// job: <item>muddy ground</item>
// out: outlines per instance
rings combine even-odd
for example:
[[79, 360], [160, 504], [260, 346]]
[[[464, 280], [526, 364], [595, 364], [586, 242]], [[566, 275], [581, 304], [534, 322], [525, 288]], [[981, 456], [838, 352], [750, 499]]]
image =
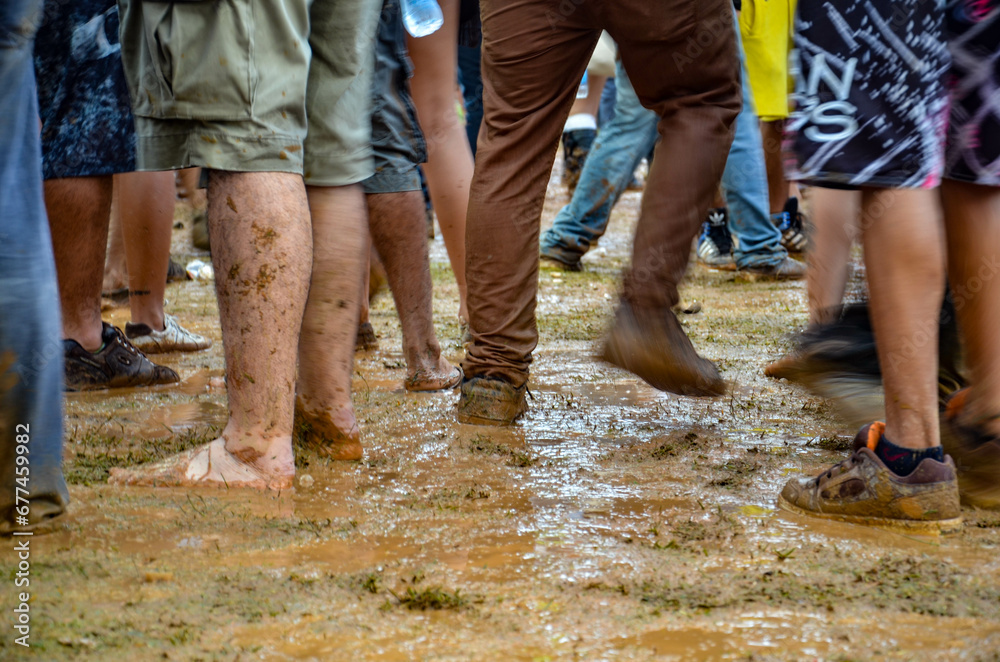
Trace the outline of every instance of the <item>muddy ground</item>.
[[[149, 462], [214, 437], [225, 422], [222, 350], [212, 283], [191, 281], [168, 287], [169, 309], [187, 326], [216, 340], [209, 352], [164, 357], [185, 379], [179, 387], [67, 396], [66, 469], [73, 499], [72, 514], [61, 531], [32, 540], [32, 649], [15, 648], [10, 627], [0, 639], [0, 659], [75, 660], [867, 660], [1000, 660], [1000, 514], [965, 510], [965, 532], [946, 539], [921, 539], [844, 524], [819, 522], [775, 511], [775, 497], [788, 476], [814, 473], [843, 457], [852, 435], [822, 402], [787, 384], [764, 379], [760, 369], [783, 352], [806, 318], [804, 284], [756, 283], [693, 266], [682, 295], [704, 307], [682, 321], [695, 343], [734, 384], [731, 396], [702, 401], [663, 394], [591, 358], [615, 300], [619, 273], [627, 255], [639, 194], [630, 192], [615, 211], [610, 233], [587, 259], [584, 273], [541, 272], [539, 296], [540, 343], [531, 379], [531, 413], [512, 430], [459, 425], [452, 414], [457, 393], [405, 394], [398, 325], [389, 296], [379, 299], [371, 315], [382, 348], [357, 357], [354, 395], [367, 455], [361, 463], [334, 463], [300, 450], [297, 486], [292, 495], [107, 487], [108, 468]], [[437, 331], [450, 359], [460, 361], [457, 294], [439, 238], [432, 244]], [[9, 623], [13, 597], [13, 552], [0, 554], [8, 584], [0, 604]], [[195, 255], [187, 227], [175, 230], [175, 252], [184, 262]], [[545, 226], [567, 197], [553, 182], [545, 212]], [[128, 313], [116, 309], [107, 318], [123, 325]], [[188, 227], [191, 213], [179, 205], [178, 220]]]

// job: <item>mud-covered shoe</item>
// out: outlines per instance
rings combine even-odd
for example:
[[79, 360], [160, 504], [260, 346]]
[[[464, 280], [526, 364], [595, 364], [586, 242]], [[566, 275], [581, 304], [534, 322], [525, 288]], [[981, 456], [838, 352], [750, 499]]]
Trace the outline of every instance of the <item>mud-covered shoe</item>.
[[127, 323], [125, 329], [125, 335], [134, 346], [146, 354], [199, 351], [211, 347], [212, 341], [181, 327], [174, 316], [164, 315], [164, 330], [156, 331], [146, 324], [137, 324]]
[[583, 270], [582, 264], [579, 260], [572, 262], [567, 261], [557, 257], [547, 254], [541, 254], [539, 260], [539, 265], [541, 269], [562, 271], [575, 272], [579, 272]]
[[734, 270], [736, 266], [733, 255], [733, 242], [728, 226], [728, 210], [724, 207], [709, 210], [707, 219], [703, 223], [697, 246], [697, 258], [700, 263], [711, 268], [725, 270]]
[[805, 277], [806, 273], [806, 265], [803, 263], [786, 256], [782, 261], [776, 264], [768, 265], [750, 265], [739, 269], [740, 274], [749, 276], [754, 280], [769, 280], [774, 281], [795, 280], [799, 280]]
[[956, 464], [961, 502], [971, 506], [1000, 511], [1000, 439], [986, 433], [981, 429], [963, 424], [959, 419], [968, 397], [969, 388], [954, 393], [947, 404], [941, 426], [941, 440], [946, 453], [952, 456]]
[[74, 340], [64, 339], [65, 385], [66, 391], [78, 391], [114, 388], [148, 386], [175, 383], [181, 380], [173, 369], [153, 363], [127, 339], [121, 330], [107, 323], [103, 323], [102, 338], [103, 346], [100, 351], [93, 353], [86, 350]]
[[875, 452], [884, 430], [884, 423], [871, 423], [860, 430], [854, 441], [854, 452], [850, 457], [813, 478], [794, 478], [786, 484], [778, 500], [778, 505], [786, 510], [810, 516], [882, 527], [910, 533], [927, 534], [943, 534], [959, 532], [962, 523], [955, 465], [948, 455], [943, 462], [925, 457], [908, 476], [899, 476], [888, 469]]
[[480, 425], [507, 425], [513, 423], [527, 411], [526, 393], [527, 389], [526, 385], [516, 388], [510, 384], [499, 379], [480, 377], [473, 377], [462, 382], [460, 391], [461, 395], [457, 408], [457, 418], [461, 423]]
[[698, 355], [674, 314], [670, 311], [639, 311], [623, 300], [618, 309], [615, 320], [599, 358], [633, 373], [655, 388], [686, 396], [718, 396], [725, 392], [727, 386], [712, 362]]
[[575, 190], [583, 167], [588, 154], [596, 138], [596, 129], [576, 129], [562, 132], [562, 139], [564, 167], [563, 182], [571, 193]]

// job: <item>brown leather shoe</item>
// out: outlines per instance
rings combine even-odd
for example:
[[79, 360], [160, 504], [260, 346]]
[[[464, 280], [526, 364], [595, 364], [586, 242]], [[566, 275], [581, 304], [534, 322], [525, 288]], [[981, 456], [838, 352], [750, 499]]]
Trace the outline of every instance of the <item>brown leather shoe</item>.
[[910, 533], [927, 534], [946, 534], [960, 531], [962, 522], [955, 465], [948, 455], [943, 462], [928, 458], [923, 460], [911, 474], [900, 477], [887, 468], [874, 452], [884, 429], [884, 423], [873, 423], [863, 427], [856, 437], [852, 456], [813, 478], [795, 478], [786, 483], [777, 504], [785, 510], [809, 516], [882, 527]]
[[686, 396], [717, 396], [725, 393], [726, 385], [714, 364], [698, 355], [674, 314], [669, 311], [638, 311], [624, 300], [620, 305], [612, 328], [600, 356], [603, 360], [633, 373], [655, 388]]
[[461, 382], [461, 395], [457, 408], [457, 418], [462, 423], [480, 425], [510, 425], [527, 411], [526, 392], [526, 384], [517, 389], [510, 384], [499, 379], [480, 377], [474, 377]]

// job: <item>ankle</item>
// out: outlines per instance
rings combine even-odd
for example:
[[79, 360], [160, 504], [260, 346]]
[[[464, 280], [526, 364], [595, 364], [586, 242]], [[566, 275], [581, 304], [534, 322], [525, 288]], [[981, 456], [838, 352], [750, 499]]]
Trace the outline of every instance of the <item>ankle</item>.
[[921, 448], [909, 448], [897, 445], [890, 441], [883, 435], [875, 448], [875, 453], [888, 469], [899, 476], [906, 476], [912, 473], [923, 460], [929, 458], [940, 462], [944, 462], [944, 452], [941, 445]]

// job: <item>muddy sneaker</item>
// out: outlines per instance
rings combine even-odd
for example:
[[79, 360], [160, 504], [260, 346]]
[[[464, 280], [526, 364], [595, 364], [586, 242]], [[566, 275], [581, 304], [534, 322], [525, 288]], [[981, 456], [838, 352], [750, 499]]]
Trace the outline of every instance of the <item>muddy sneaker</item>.
[[180, 382], [178, 374], [170, 368], [154, 364], [127, 339], [120, 329], [104, 322], [102, 334], [103, 348], [95, 353], [87, 351], [75, 341], [70, 339], [64, 339], [65, 385], [67, 391], [79, 391], [112, 388], [147, 386]]
[[792, 280], [798, 280], [804, 278], [806, 274], [806, 265], [803, 263], [786, 256], [780, 263], [771, 265], [754, 265], [743, 267], [739, 269], [740, 274], [750, 276], [754, 281], [765, 280], [777, 281]]
[[575, 190], [584, 164], [592, 145], [596, 138], [596, 129], [576, 129], [562, 132], [562, 139], [564, 166], [563, 182], [571, 193]]
[[512, 423], [527, 411], [526, 393], [527, 389], [526, 385], [517, 388], [499, 379], [480, 377], [473, 377], [462, 382], [460, 399], [457, 408], [457, 418], [462, 423], [480, 425], [507, 425]]
[[574, 262], [568, 262], [556, 257], [546, 254], [541, 254], [539, 260], [539, 265], [542, 270], [553, 270], [573, 272], [579, 272], [583, 270], [582, 263], [578, 260]]
[[732, 270], [736, 268], [732, 252], [733, 244], [732, 239], [728, 226], [728, 210], [724, 207], [709, 210], [707, 220], [703, 222], [702, 230], [699, 236], [697, 248], [697, 258], [700, 263], [710, 268], [726, 270]]
[[882, 527], [910, 533], [929, 534], [955, 533], [961, 529], [961, 517], [955, 465], [949, 456], [944, 456], [944, 462], [929, 458], [923, 459], [909, 475], [899, 476], [886, 467], [875, 451], [882, 438], [884, 423], [872, 423], [862, 428], [856, 437], [852, 456], [814, 478], [795, 478], [786, 484], [778, 500], [778, 505], [785, 510], [809, 516]]
[[969, 393], [967, 388], [954, 393], [948, 402], [942, 419], [941, 434], [942, 444], [946, 452], [954, 458], [957, 468], [960, 498], [963, 503], [976, 507], [1000, 511], [1000, 439], [990, 436], [980, 429], [962, 424], [959, 419]]
[[806, 235], [804, 217], [799, 210], [797, 197], [789, 197], [786, 202], [782, 212], [772, 215], [772, 221], [782, 235], [781, 244], [790, 252], [804, 252], [808, 245], [808, 239]]
[[125, 335], [137, 349], [147, 354], [174, 352], [188, 352], [199, 351], [211, 347], [211, 341], [180, 326], [176, 319], [170, 315], [164, 315], [165, 327], [163, 331], [155, 331], [146, 324], [137, 324], [127, 323], [125, 329]]
[[379, 346], [377, 337], [370, 322], [362, 322], [359, 326], [357, 333], [355, 351], [369, 351], [378, 349]]
[[638, 311], [625, 301], [620, 304], [614, 323], [599, 358], [633, 373], [655, 388], [686, 396], [716, 396], [725, 393], [726, 385], [714, 364], [698, 355], [672, 311]]

